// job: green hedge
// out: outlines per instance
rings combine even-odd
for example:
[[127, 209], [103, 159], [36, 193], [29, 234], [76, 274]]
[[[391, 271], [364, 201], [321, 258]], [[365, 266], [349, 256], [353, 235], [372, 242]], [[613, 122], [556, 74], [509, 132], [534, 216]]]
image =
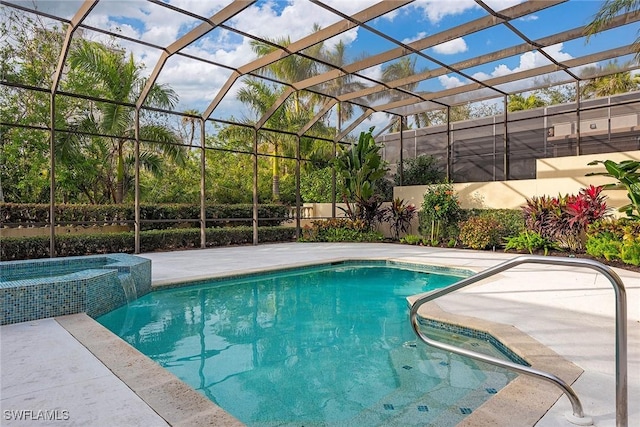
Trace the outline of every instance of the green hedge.
[[[134, 235], [131, 231], [122, 233], [71, 235], [64, 235], [56, 236], [56, 256], [72, 256], [122, 252], [129, 253], [134, 253]], [[184, 229], [154, 230], [141, 231], [141, 252], [162, 251], [195, 248], [200, 248], [200, 229]], [[0, 247], [0, 257], [3, 261], [42, 258], [49, 257], [49, 236], [39, 236], [37, 237], [11, 238], [4, 238]], [[211, 228], [206, 229], [206, 247], [249, 244], [253, 242], [253, 227], [241, 226], [239, 227]], [[293, 241], [295, 237], [295, 227], [258, 227], [258, 242], [276, 242]]]
[[[133, 221], [135, 217], [134, 206], [129, 204], [107, 205], [77, 205], [61, 204], [56, 206], [56, 222], [60, 223], [71, 222], [95, 222], [107, 224], [117, 224], [124, 221]], [[140, 209], [141, 220], [176, 220], [170, 222], [142, 224], [142, 230], [172, 228], [178, 223], [185, 223], [183, 219], [198, 219], [200, 215], [200, 205], [182, 204], [141, 204]], [[225, 221], [208, 221], [207, 227], [236, 226], [252, 226], [253, 206], [249, 204], [214, 204], [206, 206], [206, 218], [211, 219], [229, 219]], [[32, 204], [0, 203], [0, 217], [4, 223], [30, 224], [39, 223], [44, 224], [49, 223], [49, 204]], [[258, 205], [258, 218], [272, 218], [259, 221], [261, 226], [278, 226], [287, 220], [288, 207], [283, 205]], [[198, 222], [186, 222], [190, 227], [198, 227]], [[234, 219], [245, 219], [241, 221], [234, 221]]]

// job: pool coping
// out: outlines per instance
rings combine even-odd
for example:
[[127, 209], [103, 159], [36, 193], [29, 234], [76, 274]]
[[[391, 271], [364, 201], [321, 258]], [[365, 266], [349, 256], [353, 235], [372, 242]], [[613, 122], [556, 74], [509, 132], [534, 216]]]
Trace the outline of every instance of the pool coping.
[[[171, 425], [176, 426], [201, 425], [222, 426], [245, 426], [241, 422], [107, 329], [86, 314], [56, 317], [59, 324], [71, 334], [157, 413]], [[501, 425], [529, 427], [534, 426], [562, 396], [562, 392], [551, 384], [524, 375], [520, 375], [461, 421], [458, 427], [479, 427]], [[472, 317], [447, 312], [433, 301], [421, 307], [419, 314], [423, 318], [476, 330], [490, 334], [535, 368], [552, 373], [571, 385], [579, 378], [583, 370], [515, 327]], [[152, 292], [179, 286], [192, 286], [208, 279], [227, 279], [250, 275], [349, 262], [380, 261], [394, 264], [446, 268], [451, 267], [434, 263], [424, 263], [388, 257], [351, 257], [331, 259], [315, 262], [294, 263], [270, 268], [249, 269], [227, 273], [197, 277], [178, 283], [166, 280], [152, 283]], [[454, 268], [453, 270], [475, 272], [473, 268]], [[419, 296], [415, 295], [407, 298], [409, 304]], [[517, 407], [517, 419], [513, 414]]]

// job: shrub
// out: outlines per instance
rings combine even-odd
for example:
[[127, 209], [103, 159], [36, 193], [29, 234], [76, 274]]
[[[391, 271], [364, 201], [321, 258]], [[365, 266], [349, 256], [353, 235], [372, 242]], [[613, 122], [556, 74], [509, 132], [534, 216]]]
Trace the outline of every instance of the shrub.
[[[62, 204], [56, 206], [56, 222], [82, 222], [108, 224], [133, 223], [135, 216], [133, 205], [120, 204], [114, 205], [76, 205]], [[197, 228], [200, 215], [200, 204], [141, 204], [140, 209], [141, 221], [160, 220], [167, 222], [143, 223], [142, 230], [170, 228], [183, 223]], [[0, 217], [4, 223], [14, 223], [28, 225], [42, 225], [50, 223], [49, 218], [49, 204], [32, 204], [0, 203]], [[208, 226], [231, 226], [252, 225], [253, 204], [211, 204], [206, 206], [206, 217], [210, 219]], [[260, 225], [269, 226], [275, 226], [280, 225], [287, 220], [287, 207], [283, 205], [268, 205], [262, 204], [257, 207], [260, 219]], [[217, 219], [227, 219], [224, 221], [214, 221]]]
[[496, 246], [503, 246], [505, 241], [509, 238], [518, 235], [525, 230], [525, 224], [523, 215], [521, 210], [513, 209], [471, 209], [463, 211], [463, 216], [467, 219], [474, 217], [487, 218], [495, 220], [500, 226], [496, 229], [498, 242]]
[[[94, 234], [63, 235], [56, 236], [56, 256], [71, 256], [122, 252], [133, 253], [135, 248], [134, 235], [131, 231], [122, 233]], [[200, 247], [200, 229], [171, 229], [141, 231], [141, 251], [145, 252], [195, 248]], [[11, 260], [44, 258], [49, 256], [49, 236], [39, 236], [38, 237], [10, 238], [3, 238], [3, 243], [0, 248], [0, 256], [2, 260]], [[253, 243], [253, 227], [234, 227], [232, 228], [206, 228], [206, 247], [246, 244]], [[291, 241], [295, 238], [295, 227], [258, 227], [258, 239], [262, 242]]]
[[553, 241], [543, 237], [538, 233], [529, 231], [524, 231], [516, 236], [509, 237], [505, 246], [505, 251], [512, 249], [519, 251], [527, 251], [531, 254], [539, 250], [543, 250], [545, 255], [547, 255], [549, 250], [558, 248]]
[[419, 245], [423, 243], [423, 239], [422, 236], [409, 234], [407, 235], [406, 235], [400, 239], [400, 243], [412, 245]]
[[301, 241], [310, 242], [373, 242], [382, 241], [384, 238], [381, 233], [370, 230], [366, 223], [361, 220], [353, 220], [345, 218], [333, 218], [335, 219], [313, 221], [311, 227], [304, 227]]
[[499, 231], [500, 225], [495, 219], [484, 217], [472, 217], [460, 225], [460, 233], [459, 237], [462, 244], [466, 247], [479, 250], [497, 246], [500, 242]]
[[[403, 180], [402, 185], [410, 186], [411, 185], [423, 185], [432, 184], [440, 182], [444, 179], [445, 174], [438, 164], [438, 160], [433, 155], [421, 155], [414, 158], [404, 159], [402, 163], [403, 175]], [[394, 181], [395, 185], [401, 185], [399, 172], [394, 175]]]
[[402, 199], [397, 198], [392, 201], [391, 205], [382, 210], [381, 220], [390, 223], [390, 228], [393, 234], [394, 239], [398, 240], [400, 233], [404, 233], [409, 229], [412, 220], [415, 216], [416, 212], [416, 207], [412, 204], [407, 204]]
[[568, 195], [551, 198], [545, 196], [528, 199], [523, 211], [527, 228], [539, 234], [544, 238], [554, 241], [562, 247], [575, 251], [582, 251], [584, 248], [585, 232], [588, 225], [606, 216], [608, 211], [601, 187], [591, 187], [581, 189], [577, 195]]
[[588, 254], [597, 257], [603, 257], [608, 260], [618, 259], [625, 263], [633, 265], [640, 265], [640, 221], [633, 221], [626, 219], [599, 221], [589, 226], [587, 232], [586, 250]]
[[419, 214], [420, 232], [423, 236], [428, 236], [431, 244], [435, 245], [444, 240], [458, 235], [457, 222], [461, 217], [462, 211], [460, 207], [458, 198], [453, 189], [452, 184], [446, 183], [430, 186], [427, 190], [423, 198], [422, 210]]

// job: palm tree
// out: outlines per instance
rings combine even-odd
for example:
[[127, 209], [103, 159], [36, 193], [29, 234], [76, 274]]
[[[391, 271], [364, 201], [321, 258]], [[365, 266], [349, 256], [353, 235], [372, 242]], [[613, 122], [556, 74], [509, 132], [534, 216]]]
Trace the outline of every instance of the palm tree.
[[[587, 84], [582, 87], [582, 95], [586, 98], [605, 97], [620, 93], [626, 93], [640, 89], [640, 76], [632, 76], [630, 71], [624, 72], [612, 73], [605, 76], [593, 78]], [[612, 72], [620, 68], [615, 61], [607, 64], [604, 68], [604, 72]]]
[[[384, 82], [389, 82], [413, 76], [414, 75], [423, 72], [427, 70], [416, 70], [416, 57], [405, 56], [394, 62], [383, 67], [381, 79]], [[418, 128], [428, 125], [430, 121], [428, 116], [422, 112], [411, 116]], [[403, 89], [414, 92], [418, 86], [418, 82], [414, 82], [402, 86]], [[400, 131], [399, 127], [395, 125], [391, 128], [391, 131]], [[394, 98], [388, 100], [392, 102]]]
[[186, 109], [183, 113], [189, 116], [182, 116], [181, 122], [183, 126], [188, 127], [189, 147], [193, 147], [193, 143], [195, 135], [196, 123], [201, 123], [198, 119], [191, 116], [200, 116], [200, 112], [195, 109]]
[[[140, 67], [134, 62], [132, 54], [127, 58], [122, 52], [97, 43], [82, 40], [69, 54], [70, 68], [82, 70], [94, 80], [95, 87], [99, 88], [106, 98], [121, 103], [135, 103], [145, 85], [147, 80], [140, 75]], [[124, 145], [134, 137], [135, 120], [134, 109], [118, 104], [103, 102], [96, 103], [97, 114], [91, 113], [83, 125], [98, 133], [111, 136], [102, 139], [108, 141], [109, 149], [108, 155], [111, 163], [115, 162], [115, 184], [108, 178], [114, 203], [122, 203], [124, 199], [127, 163], [131, 161], [131, 150]], [[140, 139], [154, 141], [144, 145], [148, 148], [140, 154], [141, 164], [152, 172], [159, 173], [161, 169], [161, 155], [165, 155], [178, 163], [182, 163], [186, 152], [183, 146], [178, 145], [179, 139], [173, 131], [160, 124], [150, 122], [140, 125]], [[174, 91], [165, 85], [154, 84], [148, 94], [147, 105], [165, 109], [172, 109], [178, 101]]]
[[[328, 94], [339, 95], [348, 92], [353, 92], [364, 89], [365, 85], [360, 82], [353, 81], [353, 75], [349, 74], [340, 78], [332, 80], [326, 83], [325, 88]], [[346, 52], [346, 46], [341, 40], [332, 50], [324, 53], [325, 59], [331, 64], [341, 68], [347, 63]], [[354, 106], [352, 103], [338, 102], [337, 107], [338, 133], [342, 128], [342, 124], [353, 116], [354, 112]]]
[[[587, 26], [585, 31], [588, 41], [590, 37], [597, 34], [617, 16], [622, 13], [626, 13], [640, 10], [640, 0], [607, 0], [601, 7], [594, 17], [593, 21]], [[640, 29], [637, 32], [639, 35], [634, 43], [634, 49], [636, 52], [636, 59], [640, 60]]]

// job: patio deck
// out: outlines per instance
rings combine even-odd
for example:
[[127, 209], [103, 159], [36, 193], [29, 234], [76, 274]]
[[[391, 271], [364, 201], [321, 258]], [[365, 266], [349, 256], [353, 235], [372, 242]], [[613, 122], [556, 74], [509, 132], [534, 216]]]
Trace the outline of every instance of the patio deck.
[[[161, 368], [156, 368], [120, 340], [83, 315], [77, 315], [0, 327], [0, 367], [2, 375], [0, 401], [2, 425], [31, 426], [35, 421], [19, 421], [8, 411], [31, 410], [59, 410], [55, 414], [67, 420], [38, 420], [37, 426], [54, 425], [133, 425], [150, 426], [173, 425], [206, 425], [233, 425], [238, 423], [203, 400]], [[592, 417], [596, 426], [615, 426], [614, 293], [609, 282], [595, 271], [536, 265], [523, 265], [438, 300], [440, 307], [448, 312], [514, 326], [584, 370], [573, 386], [582, 401], [586, 414]], [[152, 275], [154, 285], [221, 275], [342, 259], [389, 259], [469, 269], [479, 271], [511, 258], [512, 254], [383, 244], [347, 244], [288, 243], [253, 246], [142, 254], [152, 260]], [[632, 403], [640, 400], [640, 274], [617, 269], [628, 291], [628, 339], [629, 425], [640, 422], [640, 407]], [[568, 400], [563, 397], [534, 425], [541, 427], [570, 425], [563, 416], [571, 410]], [[514, 426], [517, 406], [511, 408], [511, 418], [505, 420], [505, 426]]]

